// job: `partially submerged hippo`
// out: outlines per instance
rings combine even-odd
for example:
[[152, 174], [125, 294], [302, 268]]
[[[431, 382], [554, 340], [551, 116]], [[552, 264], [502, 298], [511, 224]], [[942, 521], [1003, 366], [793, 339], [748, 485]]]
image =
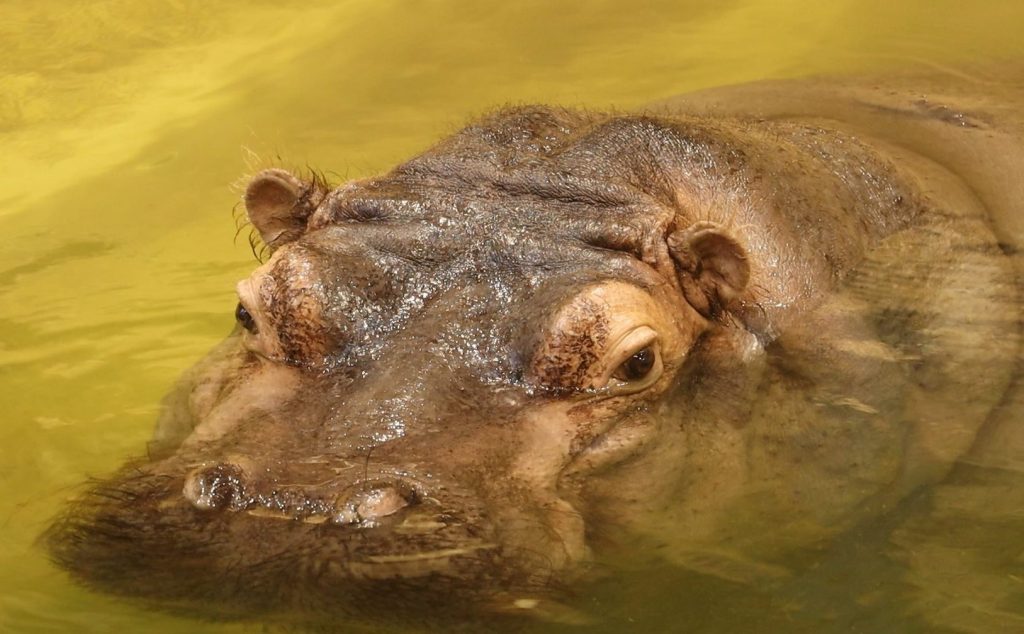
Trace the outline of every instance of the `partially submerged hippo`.
[[217, 616], [326, 623], [387, 617], [461, 619], [484, 613], [547, 611], [602, 558], [631, 549], [704, 572], [743, 580], [782, 573], [785, 554], [823, 540], [944, 477], [1018, 379], [1020, 291], [1014, 258], [1024, 220], [1024, 92], [945, 76], [932, 82], [905, 78], [885, 84], [769, 83], [690, 96], [624, 116], [534, 106], [504, 110], [480, 120], [383, 176], [330, 186], [273, 168], [254, 175], [244, 196], [248, 216], [272, 255], [238, 286], [235, 332], [188, 373], [167, 401], [148, 459], [133, 461], [77, 498], [46, 536], [55, 561], [90, 586], [167, 607]]

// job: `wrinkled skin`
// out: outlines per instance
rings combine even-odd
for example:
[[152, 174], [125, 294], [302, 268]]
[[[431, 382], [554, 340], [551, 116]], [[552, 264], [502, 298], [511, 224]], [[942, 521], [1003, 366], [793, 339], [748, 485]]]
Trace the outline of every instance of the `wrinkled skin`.
[[276, 169], [257, 173], [246, 191], [245, 208], [271, 255], [239, 288], [238, 326], [230, 337], [187, 374], [169, 398], [149, 454], [77, 498], [46, 536], [55, 560], [89, 585], [167, 607], [216, 616], [309, 622], [390, 618], [446, 620], [509, 613], [555, 614], [563, 591], [593, 573], [592, 561], [634, 547], [695, 570], [741, 581], [782, 574], [785, 553], [817, 543], [945, 476], [1014, 385], [1018, 352], [1019, 285], [1014, 262], [1024, 205], [1020, 93], [952, 77], [865, 85], [820, 82], [765, 84], [682, 97], [634, 115], [608, 115], [540, 107], [504, 110], [477, 122], [385, 175], [332, 187]]

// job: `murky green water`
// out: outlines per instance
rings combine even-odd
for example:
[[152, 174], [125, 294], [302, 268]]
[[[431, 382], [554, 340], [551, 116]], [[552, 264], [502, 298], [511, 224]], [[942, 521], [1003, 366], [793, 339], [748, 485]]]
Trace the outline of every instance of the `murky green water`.
[[[0, 236], [0, 535], [0, 632], [245, 631], [239, 626], [198, 623], [150, 613], [74, 587], [32, 543], [70, 491], [87, 476], [105, 474], [145, 446], [161, 395], [178, 374], [231, 329], [235, 282], [253, 267], [246, 240], [234, 240], [238, 181], [265, 165], [316, 166], [339, 180], [382, 170], [496, 104], [544, 101], [576, 106], [627, 108], [687, 90], [754, 79], [1021, 58], [1024, 4], [1013, 2], [743, 0], [660, 2], [521, 2], [507, 3], [280, 0], [261, 2], [86, 0], [47, 2], [7, 0], [0, 8]], [[869, 530], [827, 557], [809, 582], [768, 595], [671, 571], [640, 571], [597, 589], [588, 600], [608, 615], [607, 631], [936, 631], [923, 622], [898, 616], [900, 598], [886, 595], [887, 564], [848, 566], [864, 557], [873, 537]], [[642, 595], [658, 599], [641, 615], [619, 607]], [[1024, 582], [1007, 576], [962, 580], [966, 586]], [[1024, 535], [992, 534], [1013, 549]]]

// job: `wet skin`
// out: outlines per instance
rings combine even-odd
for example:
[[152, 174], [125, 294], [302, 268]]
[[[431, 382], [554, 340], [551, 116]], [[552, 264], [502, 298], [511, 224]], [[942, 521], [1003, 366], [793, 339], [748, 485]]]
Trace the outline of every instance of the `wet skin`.
[[827, 538], [945, 476], [1007, 392], [1016, 389], [1020, 303], [1016, 256], [1024, 197], [1016, 178], [1024, 164], [1019, 92], [952, 76], [918, 81], [930, 91], [925, 103], [909, 77], [886, 84], [812, 82], [756, 85], [679, 98], [637, 114], [613, 115], [540, 107], [504, 110], [477, 122], [385, 175], [332, 186], [273, 168], [254, 175], [245, 195], [246, 210], [270, 257], [239, 285], [235, 332], [185, 376], [167, 401], [148, 455], [80, 495], [45, 536], [54, 559], [86, 584], [165, 607], [220, 616], [318, 622], [343, 617], [421, 619], [424, 604], [436, 620], [499, 613], [551, 614], [564, 589], [589, 577], [595, 562], [635, 543], [681, 566], [741, 581], [781, 574], [784, 554]]

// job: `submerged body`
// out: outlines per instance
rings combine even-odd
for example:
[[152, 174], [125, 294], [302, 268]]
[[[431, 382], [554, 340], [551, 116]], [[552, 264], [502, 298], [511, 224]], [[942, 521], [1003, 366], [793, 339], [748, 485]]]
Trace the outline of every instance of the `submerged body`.
[[168, 401], [149, 455], [83, 494], [46, 537], [56, 560], [89, 585], [163, 605], [211, 615], [320, 623], [343, 617], [421, 619], [424, 603], [438, 621], [481, 614], [538, 611], [595, 570], [592, 564], [631, 547], [681, 566], [739, 580], [784, 574], [786, 554], [817, 543], [945, 478], [984, 428], [1004, 452], [1015, 443], [1013, 407], [1020, 371], [1020, 280], [1016, 255], [1024, 232], [1024, 92], [1005, 84], [949, 76], [874, 84], [806, 81], [731, 88], [679, 98], [627, 116], [536, 107], [499, 111], [383, 176], [332, 187], [273, 169], [255, 175], [246, 193], [246, 211], [272, 256], [238, 287], [237, 331], [185, 377]]

